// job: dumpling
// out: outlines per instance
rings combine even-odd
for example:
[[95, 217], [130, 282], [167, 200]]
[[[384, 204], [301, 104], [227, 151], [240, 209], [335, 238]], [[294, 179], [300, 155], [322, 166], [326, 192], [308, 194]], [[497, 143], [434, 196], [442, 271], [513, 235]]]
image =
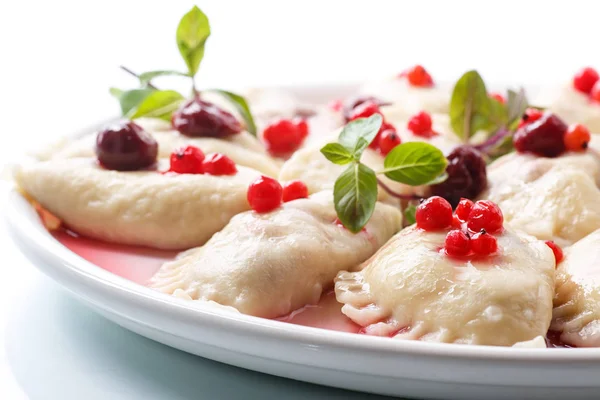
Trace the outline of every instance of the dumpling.
[[[185, 249], [203, 244], [216, 232], [223, 228], [233, 216], [250, 208], [246, 198], [247, 188], [250, 182], [261, 174], [239, 165], [237, 175], [226, 176], [196, 175], [192, 174], [172, 175], [147, 170], [128, 172], [106, 170], [98, 166], [95, 159], [85, 158], [59, 159], [19, 166], [15, 169], [14, 176], [18, 186], [46, 209], [58, 217], [76, 232], [89, 237], [115, 243], [146, 246], [164, 249]], [[167, 166], [163, 164], [161, 169], [166, 170]]]
[[508, 346], [546, 334], [551, 318], [555, 260], [552, 252], [548, 246], [532, 237], [507, 230], [497, 237], [500, 251], [498, 255], [468, 261], [450, 258], [439, 250], [444, 244], [445, 232], [426, 232], [413, 226], [406, 228], [395, 236], [356, 272], [340, 272], [336, 278], [335, 291], [337, 300], [343, 304], [342, 312], [361, 327], [366, 334], [440, 342]]
[[587, 235], [600, 227], [600, 191], [596, 185], [600, 175], [597, 157], [589, 153], [581, 154], [570, 154], [557, 158], [545, 158], [519, 154], [512, 154], [499, 159], [488, 168], [489, 191], [480, 196], [498, 204], [503, 211], [505, 220], [509, 225], [544, 240], [554, 240], [562, 246], [569, 245]]
[[[168, 158], [174, 150], [184, 145], [193, 145], [199, 147], [205, 153], [211, 153], [216, 152], [225, 154], [238, 164], [257, 170], [269, 176], [276, 177], [279, 171], [279, 167], [275, 161], [269, 157], [261, 143], [254, 137], [246, 131], [225, 138], [195, 137], [185, 136], [174, 130], [164, 121], [153, 119], [142, 119], [134, 121], [152, 135], [158, 143], [159, 158]], [[94, 157], [96, 134], [92, 133], [72, 141], [63, 141], [36, 154], [37, 158], [41, 160], [87, 157]]]
[[334, 222], [336, 218], [331, 191], [324, 191], [307, 198], [284, 203], [282, 207], [270, 213], [262, 214], [247, 212], [239, 214], [220, 232], [216, 234], [202, 247], [188, 251], [176, 260], [163, 265], [150, 282], [150, 286], [162, 292], [193, 300], [213, 301], [222, 305], [234, 307], [243, 313], [268, 318], [282, 316], [305, 305], [317, 303], [324, 289], [330, 287], [338, 271], [354, 267], [369, 257], [395, 233], [401, 228], [401, 213], [395, 208], [378, 202], [374, 213], [365, 230], [357, 234], [353, 234]]
[[600, 133], [600, 103], [596, 102], [590, 100], [589, 96], [574, 89], [571, 83], [558, 88], [554, 88], [547, 90], [541, 92], [534, 103], [544, 106], [565, 120], [568, 124], [579, 123], [586, 125], [591, 132], [596, 133]]
[[560, 338], [562, 342], [579, 347], [600, 347], [600, 230], [597, 230], [564, 251], [564, 260], [558, 265], [556, 280], [556, 291], [554, 302], [553, 320], [551, 330], [561, 333]]

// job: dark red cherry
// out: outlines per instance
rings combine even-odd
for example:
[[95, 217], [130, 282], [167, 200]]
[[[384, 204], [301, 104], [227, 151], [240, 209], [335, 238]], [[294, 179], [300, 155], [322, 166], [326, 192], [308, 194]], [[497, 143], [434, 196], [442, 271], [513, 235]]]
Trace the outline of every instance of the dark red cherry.
[[564, 141], [565, 134], [568, 127], [559, 117], [550, 112], [545, 112], [540, 118], [519, 128], [514, 135], [513, 142], [516, 150], [522, 153], [526, 152], [533, 153], [539, 156], [548, 157], [556, 157], [562, 154], [566, 149]]
[[172, 126], [177, 130], [184, 135], [192, 137], [224, 137], [236, 134], [242, 131], [242, 126], [235, 116], [212, 103], [202, 100], [198, 97], [196, 97], [182, 104], [182, 106], [172, 115]]
[[138, 125], [131, 121], [119, 121], [109, 125], [97, 134], [95, 151], [99, 162], [104, 168], [121, 171], [126, 171], [142, 169], [148, 167], [156, 162], [158, 151], [158, 145], [155, 139]]

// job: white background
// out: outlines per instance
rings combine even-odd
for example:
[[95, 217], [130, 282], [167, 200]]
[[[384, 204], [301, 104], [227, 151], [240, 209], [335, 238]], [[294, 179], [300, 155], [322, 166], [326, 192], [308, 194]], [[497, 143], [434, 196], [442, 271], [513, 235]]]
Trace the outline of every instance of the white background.
[[[196, 2], [211, 19], [212, 31], [198, 78], [199, 86], [231, 88], [267, 84], [348, 81], [397, 73], [409, 65], [421, 62], [437, 80], [453, 80], [467, 69], [476, 68], [490, 81], [519, 81], [550, 84], [567, 81], [576, 69], [584, 65], [600, 66], [598, 1], [421, 1], [247, 0], [241, 1], [205, 0]], [[109, 86], [134, 87], [135, 81], [118, 70], [119, 63], [138, 71], [157, 69], [183, 69], [174, 40], [176, 21], [195, 3], [188, 1], [82, 1], [5, 1], [0, 2], [0, 108], [1, 128], [0, 165], [14, 159], [27, 148], [115, 114], [118, 106], [108, 94]], [[40, 283], [47, 284], [16, 251], [0, 228], [0, 246], [4, 259], [0, 276], [0, 327], [5, 328], [10, 314], [24, 298], [40, 298]], [[0, 350], [0, 397], [12, 399], [18, 397], [3, 346]], [[38, 326], [28, 339], [45, 334], [45, 326]], [[28, 321], [26, 314], [11, 317], [10, 321]], [[66, 333], [54, 332], [59, 337], [69, 337]], [[33, 312], [30, 307], [18, 312]]]

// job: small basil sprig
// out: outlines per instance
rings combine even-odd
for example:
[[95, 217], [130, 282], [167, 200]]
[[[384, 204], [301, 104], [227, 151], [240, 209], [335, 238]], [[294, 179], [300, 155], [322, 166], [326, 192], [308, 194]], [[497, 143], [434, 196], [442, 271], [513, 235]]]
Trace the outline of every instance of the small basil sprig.
[[423, 185], [433, 182], [439, 182], [446, 178], [444, 172], [447, 165], [447, 161], [442, 152], [432, 145], [422, 142], [411, 142], [398, 145], [385, 157], [383, 170], [376, 172], [364, 164], [360, 160], [363, 153], [376, 136], [383, 122], [381, 115], [375, 114], [368, 118], [361, 118], [350, 122], [342, 129], [337, 142], [327, 144], [321, 149], [321, 153], [330, 161], [339, 165], [348, 165], [334, 183], [334, 203], [337, 215], [342, 224], [353, 233], [359, 232], [369, 220], [375, 208], [378, 192], [378, 183], [377, 174], [385, 174], [389, 179], [413, 186]]
[[[211, 33], [208, 17], [195, 5], [191, 10], [182, 17], [178, 25], [176, 33], [176, 42], [180, 53], [187, 68], [187, 72], [172, 70], [154, 70], [137, 74], [125, 67], [120, 68], [139, 79], [140, 88], [126, 91], [115, 88], [110, 88], [110, 93], [119, 100], [123, 116], [132, 119], [143, 117], [151, 117], [169, 119], [173, 113], [185, 99], [184, 96], [172, 90], [160, 90], [152, 83], [153, 79], [164, 76], [172, 76], [185, 77], [191, 80], [193, 96], [199, 95], [195, 83], [195, 77], [205, 54], [205, 44]], [[250, 108], [246, 100], [241, 96], [232, 92], [218, 89], [209, 90], [217, 93], [233, 105], [245, 123], [247, 131], [256, 136], [257, 130]]]

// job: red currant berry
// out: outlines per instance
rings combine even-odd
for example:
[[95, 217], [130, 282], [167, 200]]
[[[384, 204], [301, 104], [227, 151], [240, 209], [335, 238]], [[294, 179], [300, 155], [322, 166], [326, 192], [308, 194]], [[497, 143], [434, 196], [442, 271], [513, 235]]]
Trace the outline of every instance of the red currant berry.
[[590, 131], [584, 125], [580, 124], [572, 124], [567, 130], [564, 137], [564, 141], [566, 149], [570, 151], [578, 152], [586, 150], [591, 139]]
[[308, 197], [308, 189], [306, 185], [302, 181], [298, 180], [293, 180], [284, 184], [283, 188], [283, 192], [282, 196], [283, 202], [288, 202], [294, 200]]
[[453, 220], [451, 226], [454, 229], [462, 229], [462, 225], [463, 221], [461, 221], [459, 217], [455, 214], [454, 216], [453, 214]]
[[545, 112], [541, 118], [532, 123], [529, 123], [516, 131], [513, 139], [515, 148], [519, 153], [528, 152], [545, 157], [556, 157], [562, 154], [566, 150], [564, 141], [564, 137], [567, 130], [567, 125], [558, 117], [550, 112]]
[[220, 153], [211, 153], [206, 156], [202, 164], [202, 169], [204, 173], [217, 176], [224, 175], [234, 175], [238, 172], [234, 161], [225, 155]]
[[458, 256], [458, 257], [467, 255], [471, 249], [471, 244], [468, 235], [460, 230], [451, 230], [447, 235], [445, 239], [444, 248], [446, 252], [449, 256]]
[[450, 226], [453, 221], [452, 208], [449, 202], [438, 196], [433, 196], [420, 203], [416, 210], [415, 216], [417, 227], [428, 231], [432, 231], [444, 229]]
[[537, 109], [533, 108], [527, 108], [524, 113], [519, 123], [518, 128], [520, 128], [526, 125], [527, 124], [534, 122], [541, 118], [543, 114], [543, 112]]
[[380, 113], [379, 105], [375, 102], [369, 100], [360, 104], [354, 108], [350, 116], [350, 120], [354, 120], [360, 118], [367, 118], [377, 113]]
[[199, 148], [189, 145], [175, 150], [170, 157], [170, 165], [169, 172], [173, 172], [181, 174], [199, 174], [203, 173], [202, 164], [205, 158], [204, 153]]
[[503, 215], [501, 210], [494, 202], [487, 200], [483, 200], [475, 202], [468, 216], [467, 225], [470, 231], [474, 232], [478, 232], [483, 229], [490, 233], [495, 233], [501, 231], [503, 227]]
[[590, 97], [593, 101], [600, 103], [600, 81], [598, 81], [591, 90]]
[[346, 121], [346, 122], [350, 121], [353, 112], [355, 108], [362, 104], [366, 102], [371, 102], [376, 104], [379, 106], [386, 105], [389, 104], [375, 97], [371, 96], [360, 96], [349, 99], [345, 104], [343, 108], [343, 115]]
[[475, 234], [471, 238], [471, 249], [475, 254], [482, 255], [488, 255], [496, 252], [498, 247], [496, 238], [482, 229], [481, 231]]
[[557, 265], [563, 260], [564, 256], [562, 249], [554, 242], [552, 241], [545, 241], [546, 245], [551, 249], [554, 255], [556, 265]]
[[253, 210], [259, 213], [264, 213], [269, 212], [279, 207], [282, 202], [282, 194], [283, 190], [281, 184], [276, 180], [265, 176], [261, 176], [253, 181], [249, 186], [247, 194], [247, 200]]
[[419, 65], [415, 65], [402, 73], [401, 76], [406, 76], [407, 80], [412, 86], [421, 87], [428, 87], [433, 86], [433, 80], [430, 74], [426, 70], [423, 66]]
[[417, 114], [411, 117], [407, 124], [407, 128], [411, 131], [416, 135], [421, 136], [428, 136], [429, 132], [431, 132], [432, 128], [432, 120], [430, 114], [424, 111], [422, 111]]
[[105, 168], [113, 170], [124, 171], [136, 170], [148, 167], [156, 162], [158, 151], [158, 145], [155, 139], [142, 128], [138, 125], [131, 121], [119, 121], [108, 126], [97, 134], [95, 150], [99, 163]]
[[595, 69], [590, 67], [586, 67], [577, 72], [573, 79], [573, 85], [575, 89], [583, 93], [588, 94], [590, 93], [594, 85], [599, 81], [600, 77], [598, 73]]
[[286, 119], [279, 119], [269, 124], [263, 132], [263, 139], [268, 150], [272, 155], [279, 156], [286, 156], [298, 149], [308, 134], [308, 127], [305, 121], [294, 121]]
[[401, 140], [395, 130], [388, 129], [382, 132], [379, 141], [379, 149], [381, 154], [385, 156], [394, 148], [398, 145], [401, 144]]
[[489, 97], [494, 99], [501, 103], [501, 104], [505, 104], [506, 102], [506, 101], [505, 97], [501, 94], [496, 92], [493, 92], [489, 94]]
[[369, 148], [374, 149], [378, 149], [382, 133], [389, 130], [392, 131], [396, 132], [396, 130], [395, 126], [391, 124], [384, 121], [381, 126], [376, 136], [373, 140], [369, 145]]
[[198, 96], [184, 103], [172, 116], [172, 126], [177, 130], [184, 135], [192, 137], [224, 137], [236, 134], [242, 131], [242, 127], [239, 121], [230, 113], [209, 102], [203, 101]]
[[471, 200], [465, 198], [461, 198], [455, 210], [455, 213], [458, 218], [462, 221], [467, 221], [468, 218], [471, 210], [474, 204]]

